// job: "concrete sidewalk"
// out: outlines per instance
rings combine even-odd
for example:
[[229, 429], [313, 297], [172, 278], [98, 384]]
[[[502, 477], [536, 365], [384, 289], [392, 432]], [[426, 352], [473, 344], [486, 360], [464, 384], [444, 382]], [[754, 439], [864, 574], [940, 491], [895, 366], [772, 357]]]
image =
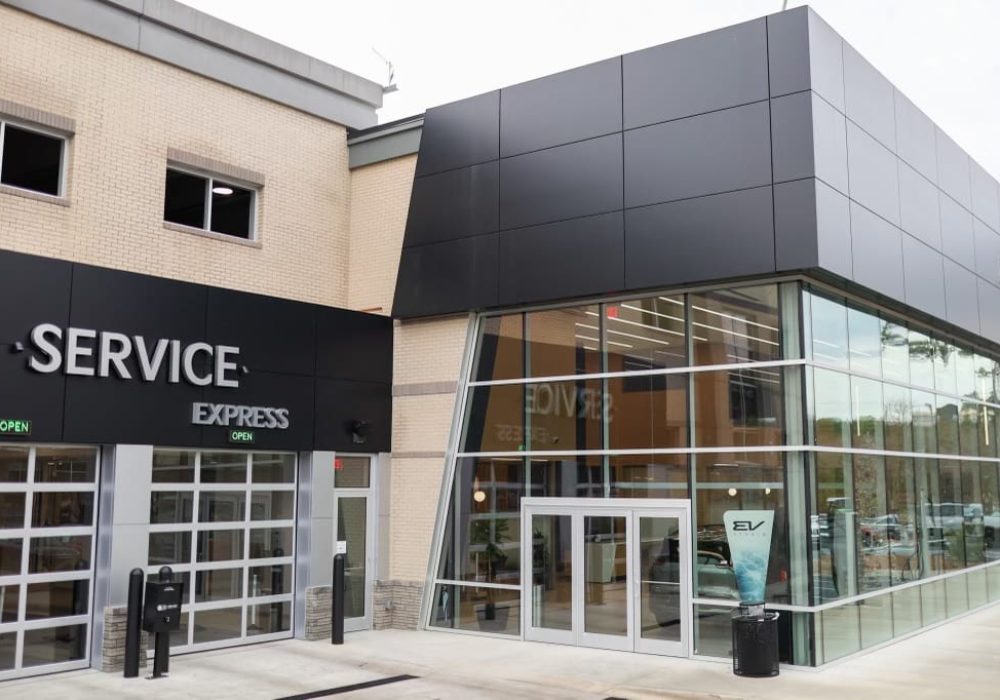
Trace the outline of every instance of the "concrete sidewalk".
[[670, 658], [433, 632], [380, 631], [350, 634], [341, 648], [322, 642], [285, 641], [172, 658], [170, 678], [150, 682], [87, 670], [0, 684], [0, 697], [63, 700], [84, 700], [113, 697], [271, 700], [409, 673], [417, 678], [345, 693], [343, 697], [358, 698], [630, 698], [670, 698], [679, 699], [736, 698], [839, 699], [893, 698], [904, 692], [908, 700], [931, 698], [995, 699], [1000, 697], [1000, 605], [823, 671], [786, 669], [775, 679], [748, 679], [732, 676], [730, 664]]

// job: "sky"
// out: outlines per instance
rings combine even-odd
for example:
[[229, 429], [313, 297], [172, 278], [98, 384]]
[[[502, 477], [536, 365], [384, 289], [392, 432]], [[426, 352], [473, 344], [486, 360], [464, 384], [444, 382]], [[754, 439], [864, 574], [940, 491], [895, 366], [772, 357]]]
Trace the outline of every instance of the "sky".
[[[378, 118], [382, 123], [424, 112], [427, 108], [552, 73], [780, 11], [783, 0], [504, 0], [490, 3], [473, 0], [181, 0], [197, 9], [380, 83], [388, 83], [388, 68], [375, 51], [392, 61], [397, 92], [387, 94]], [[1000, 0], [814, 0], [809, 5], [998, 180], [1000, 167]], [[789, 8], [807, 3], [788, 0]]]

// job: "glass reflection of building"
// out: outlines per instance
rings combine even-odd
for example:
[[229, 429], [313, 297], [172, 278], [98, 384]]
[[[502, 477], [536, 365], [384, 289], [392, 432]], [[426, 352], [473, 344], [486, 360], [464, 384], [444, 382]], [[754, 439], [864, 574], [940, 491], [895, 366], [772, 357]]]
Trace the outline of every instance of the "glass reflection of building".
[[[576, 498], [687, 498], [692, 502], [694, 654], [727, 656], [730, 649], [728, 617], [738, 597], [722, 517], [728, 509], [763, 509], [776, 511], [765, 597], [771, 607], [786, 611], [781, 630], [783, 659], [796, 664], [821, 665], [1000, 598], [1000, 454], [997, 447], [1000, 412], [997, 359], [901, 317], [869, 308], [821, 289], [791, 281], [606, 301], [582, 306], [481, 316], [469, 378], [458, 450], [440, 539], [428, 623], [433, 626], [519, 635], [522, 566], [520, 500], [529, 496]], [[487, 605], [494, 614], [484, 627], [482, 609]]]

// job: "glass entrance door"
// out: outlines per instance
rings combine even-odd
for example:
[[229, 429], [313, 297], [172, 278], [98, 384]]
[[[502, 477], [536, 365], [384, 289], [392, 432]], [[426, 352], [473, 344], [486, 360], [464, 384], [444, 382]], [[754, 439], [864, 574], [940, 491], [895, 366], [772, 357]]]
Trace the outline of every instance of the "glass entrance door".
[[532, 553], [522, 561], [524, 586], [523, 625], [526, 639], [593, 647], [680, 656], [689, 655], [691, 570], [688, 534], [689, 511], [687, 501], [645, 501], [640, 504], [622, 499], [523, 499], [523, 551]]
[[334, 541], [346, 542], [345, 583], [345, 631], [357, 631], [372, 628], [372, 587], [374, 576], [374, 499], [370, 456], [343, 456], [336, 458], [334, 482], [335, 502], [335, 524]]

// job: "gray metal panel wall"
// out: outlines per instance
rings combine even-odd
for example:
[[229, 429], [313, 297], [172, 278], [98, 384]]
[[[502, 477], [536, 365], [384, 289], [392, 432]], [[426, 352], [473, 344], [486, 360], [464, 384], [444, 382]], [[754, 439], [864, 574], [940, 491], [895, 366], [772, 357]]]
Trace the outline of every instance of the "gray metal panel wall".
[[[428, 112], [418, 176], [498, 163], [497, 220], [493, 228], [493, 193], [476, 193], [489, 209], [470, 214], [467, 200], [455, 202], [456, 189], [424, 199], [432, 189], [419, 182], [414, 188], [393, 314], [404, 318], [743, 277], [805, 271], [1000, 343], [1000, 326], [992, 301], [1000, 297], [1000, 185], [808, 7], [804, 7], [507, 88]], [[454, 231], [456, 218], [491, 224]], [[585, 119], [575, 115], [585, 103], [601, 107]], [[621, 155], [600, 145], [616, 143], [620, 130]], [[483, 242], [475, 246], [457, 239], [469, 236]]]

